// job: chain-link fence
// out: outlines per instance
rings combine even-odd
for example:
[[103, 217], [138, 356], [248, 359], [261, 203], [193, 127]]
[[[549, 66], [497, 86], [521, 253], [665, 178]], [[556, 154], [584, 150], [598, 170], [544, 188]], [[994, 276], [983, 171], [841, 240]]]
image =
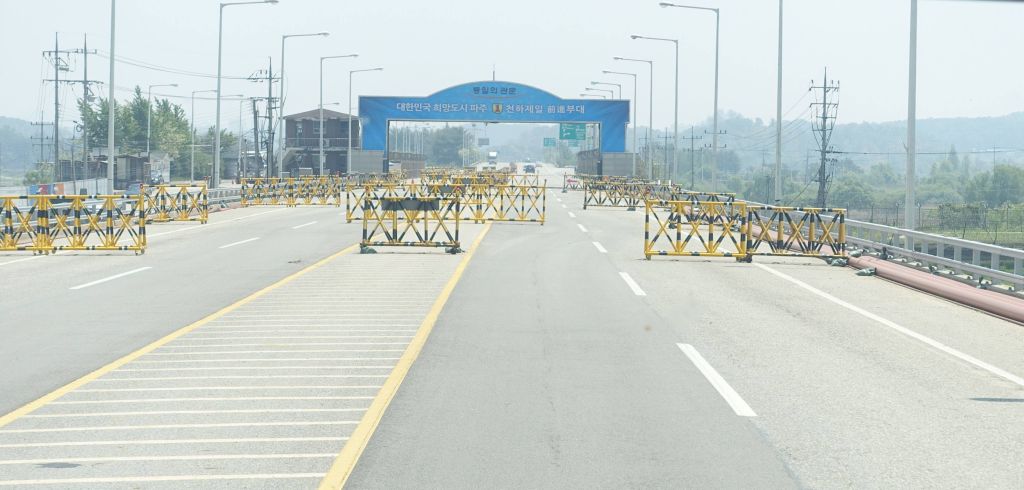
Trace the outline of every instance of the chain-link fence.
[[[917, 214], [917, 229], [920, 231], [1020, 249], [1024, 249], [1024, 205], [1011, 205], [996, 207], [989, 207], [983, 204], [947, 204], [934, 206], [919, 206], [911, 211]], [[847, 215], [849, 219], [874, 223], [903, 228], [906, 210], [903, 206], [883, 207], [873, 207], [848, 208]]]

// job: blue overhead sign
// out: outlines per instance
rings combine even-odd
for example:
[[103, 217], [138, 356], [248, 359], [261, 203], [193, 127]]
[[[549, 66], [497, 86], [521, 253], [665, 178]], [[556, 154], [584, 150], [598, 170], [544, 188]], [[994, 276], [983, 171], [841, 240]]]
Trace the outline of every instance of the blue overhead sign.
[[359, 114], [363, 132], [362, 147], [367, 150], [385, 150], [388, 124], [392, 121], [449, 121], [468, 122], [593, 123], [600, 125], [601, 150], [605, 152], [624, 152], [626, 127], [629, 121], [629, 101], [617, 100], [563, 99], [543, 90], [530, 86], [511, 82], [495, 81], [480, 81], [454, 86], [425, 97], [359, 96]]

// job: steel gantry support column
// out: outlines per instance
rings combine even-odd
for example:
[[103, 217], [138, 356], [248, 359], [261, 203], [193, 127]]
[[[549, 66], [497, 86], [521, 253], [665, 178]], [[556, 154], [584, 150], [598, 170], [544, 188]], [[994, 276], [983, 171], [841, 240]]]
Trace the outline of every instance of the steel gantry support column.
[[633, 98], [631, 103], [633, 111], [633, 115], [631, 123], [633, 127], [632, 162], [632, 172], [631, 176], [635, 178], [636, 174], [637, 134], [636, 105], [637, 107], [637, 74], [633, 73], [603, 70], [603, 74], [614, 74], [630, 76], [633, 78]]
[[[375, 68], [369, 69], [350, 70], [349, 74], [348, 115], [347, 129], [348, 133], [347, 140], [346, 165], [346, 172], [351, 174], [352, 129], [352, 92], [353, 76], [355, 73], [376, 71], [382, 71], [383, 67], [379, 67]], [[359, 134], [362, 135], [362, 127]]]

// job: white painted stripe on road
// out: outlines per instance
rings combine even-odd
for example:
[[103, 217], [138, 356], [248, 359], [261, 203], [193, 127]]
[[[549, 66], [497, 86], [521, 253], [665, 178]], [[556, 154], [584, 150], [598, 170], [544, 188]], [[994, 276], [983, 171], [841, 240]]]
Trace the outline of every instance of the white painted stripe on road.
[[224, 249], [238, 245], [258, 240], [261, 239], [258, 237], [255, 237], [251, 238], [235, 242], [220, 246], [219, 249]]
[[171, 402], [175, 403], [193, 401], [266, 401], [270, 400], [279, 401], [311, 401], [342, 400], [372, 400], [374, 396], [330, 396], [322, 397], [316, 396], [314, 397], [185, 397], [163, 398], [117, 399], [95, 400], [80, 400], [56, 401], [49, 403], [52, 405], [75, 405], [98, 404], [146, 403], [162, 403]]
[[142, 363], [151, 364], [185, 363], [224, 362], [293, 362], [316, 361], [366, 361], [370, 360], [377, 361], [398, 361], [400, 357], [359, 357], [355, 358], [235, 358], [213, 359], [164, 360], [139, 360], [133, 361], [130, 365]]
[[0, 263], [0, 266], [33, 260], [35, 260], [44, 257], [44, 255], [33, 255], [33, 256], [22, 258], [17, 259], [6, 262]]
[[125, 272], [94, 281], [69, 288], [71, 290], [76, 290], [86, 288], [113, 280], [133, 274], [147, 270], [151, 269], [153, 267], [146, 266]]
[[563, 209], [567, 209], [567, 206], [565, 204], [561, 204], [561, 206]]
[[557, 202], [562, 202], [562, 199], [560, 198], [556, 198]]
[[255, 340], [278, 339], [350, 339], [373, 338], [409, 338], [413, 335], [328, 335], [315, 335], [293, 336], [251, 336], [229, 337], [212, 337], [190, 338], [182, 339], [177, 342], [183, 342], [199, 340]]
[[625, 272], [620, 272], [619, 275], [626, 283], [636, 296], [646, 296], [646, 294], [629, 274]]
[[688, 344], [678, 343], [677, 345], [726, 401], [738, 416], [751, 417], [756, 417], [756, 415], [746, 402], [739, 395], [703, 357], [693, 346]]
[[257, 213], [250, 215], [212, 223], [208, 223], [202, 226], [184, 226], [171, 231], [153, 234], [147, 234], [147, 238], [151, 238], [161, 236], [187, 231], [200, 230], [205, 230], [217, 225], [220, 225], [247, 219], [258, 216], [281, 211], [287, 208], [281, 208]]
[[601, 253], [607, 253], [607, 251], [600, 243], [595, 241], [596, 242], [592, 242], [596, 249]]
[[295, 230], [310, 226], [317, 223], [317, 221], [313, 221], [306, 223], [292, 227], [293, 230]]
[[127, 369], [123, 368], [117, 370], [116, 372], [130, 372], [193, 371], [222, 370], [277, 370], [300, 369], [318, 369], [325, 370], [348, 369], [392, 369], [395, 365], [358, 366], [221, 366], [199, 367], [182, 367], [160, 368]]
[[587, 233], [587, 229], [581, 224], [578, 223], [577, 225], [580, 230], [585, 233]]
[[319, 390], [352, 389], [379, 389], [381, 385], [273, 385], [271, 386], [221, 386], [199, 387], [172, 387], [150, 388], [85, 388], [76, 390], [75, 393], [125, 392], [152, 392], [175, 391], [213, 391], [268, 390]]
[[70, 478], [60, 479], [1, 480], [0, 486], [43, 485], [58, 485], [92, 483], [130, 483], [153, 482], [188, 481], [235, 480], [301, 479], [323, 478], [326, 473], [298, 473], [286, 474], [241, 474], [219, 475], [179, 475], [157, 476], [115, 477]]
[[218, 455], [214, 454], [196, 455], [139, 456], [89, 457], [38, 459], [8, 460], [0, 460], [0, 465], [38, 465], [52, 463], [86, 463], [109, 462], [158, 461], [194, 461], [217, 460], [247, 460], [270, 459], [309, 459], [335, 457], [335, 453], [283, 453], [281, 454], [232, 454]]
[[902, 326], [880, 316], [849, 303], [793, 277], [761, 264], [754, 265], [778, 277], [788, 281], [814, 294], [856, 313], [890, 328], [904, 335], [919, 341], [945, 353], [964, 361], [1020, 386], [1024, 386], [1024, 378], [1011, 373], [944, 344], [940, 342]]
[[225, 344], [208, 344], [178, 345], [169, 345], [160, 348], [163, 349], [189, 349], [199, 347], [243, 347], [266, 346], [284, 347], [295, 346], [316, 346], [339, 345], [407, 345], [409, 342], [316, 342], [294, 343], [265, 343], [247, 343]]
[[23, 418], [76, 418], [99, 417], [130, 416], [163, 415], [198, 415], [221, 414], [255, 414], [280, 413], [358, 412], [365, 411], [365, 408], [289, 408], [287, 409], [256, 409], [234, 410], [177, 410], [155, 411], [134, 411], [79, 413], [70, 413], [27, 415]]
[[210, 439], [169, 439], [147, 440], [134, 439], [130, 440], [84, 441], [39, 442], [31, 443], [0, 444], [0, 448], [60, 447], [79, 446], [109, 446], [132, 445], [158, 445], [181, 444], [224, 444], [228, 443], [295, 442], [331, 442], [346, 441], [349, 437], [287, 437], [283, 438], [232, 438]]
[[146, 381], [169, 381], [192, 380], [221, 379], [306, 379], [329, 378], [386, 378], [388, 375], [376, 375], [372, 374], [368, 375], [320, 375], [316, 374], [294, 375], [267, 375], [235, 375], [213, 376], [182, 376], [160, 377], [134, 377], [116, 378], [104, 377], [93, 381], [94, 383], [103, 382]]
[[404, 352], [404, 349], [308, 349], [304, 350], [264, 350], [242, 351], [218, 351], [196, 352], [154, 352], [146, 354], [142, 357], [157, 356], [205, 355], [216, 354], [220, 355], [227, 354], [256, 354], [279, 353], [288, 353], [292, 354], [299, 353], [329, 353], [333, 352], [337, 353], [344, 352], [348, 353], [357, 352], [365, 353], [368, 352]]
[[248, 427], [306, 426], [324, 426], [357, 425], [360, 421], [291, 421], [269, 422], [243, 422], [221, 423], [187, 424], [128, 425], [118, 426], [94, 426], [47, 428], [23, 429], [9, 429], [0, 431], [0, 434], [30, 433], [78, 432], [101, 431], [159, 430], [172, 429]]
[[568, 214], [570, 218], [575, 219], [576, 217], [576, 216], [573, 212], [569, 212]]

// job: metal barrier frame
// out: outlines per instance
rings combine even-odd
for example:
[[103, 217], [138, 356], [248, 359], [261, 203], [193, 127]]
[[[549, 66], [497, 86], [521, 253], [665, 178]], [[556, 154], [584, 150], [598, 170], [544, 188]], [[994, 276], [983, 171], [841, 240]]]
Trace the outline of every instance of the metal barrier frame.
[[[739, 260], [747, 260], [747, 211], [745, 202], [726, 203], [715, 201], [692, 202], [688, 201], [659, 201], [645, 200], [644, 247], [645, 258], [649, 260], [653, 256], [692, 256], [733, 257]], [[704, 251], [687, 251], [686, 247], [696, 237]], [[670, 250], [656, 250], [655, 245], [662, 237], [669, 242]], [[736, 248], [735, 252], [720, 250], [727, 237]], [[651, 220], [653, 216], [657, 228], [652, 237], [651, 230]], [[658, 208], [669, 215], [663, 220], [658, 216]], [[707, 226], [707, 239], [701, 231], [702, 226]], [[719, 236], [715, 239], [715, 230], [720, 230]]]

